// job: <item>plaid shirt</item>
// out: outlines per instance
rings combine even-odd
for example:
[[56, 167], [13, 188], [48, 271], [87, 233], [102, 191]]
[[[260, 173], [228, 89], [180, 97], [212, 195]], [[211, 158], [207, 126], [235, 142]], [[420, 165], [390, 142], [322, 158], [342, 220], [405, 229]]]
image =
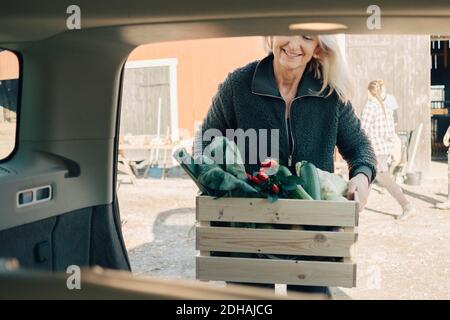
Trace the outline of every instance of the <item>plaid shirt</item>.
[[374, 151], [377, 156], [382, 155], [388, 155], [392, 154], [394, 137], [395, 134], [393, 112], [389, 107], [385, 107], [386, 113], [384, 113], [383, 108], [377, 100], [373, 99], [369, 99], [363, 110], [361, 120], [362, 127], [371, 141]]

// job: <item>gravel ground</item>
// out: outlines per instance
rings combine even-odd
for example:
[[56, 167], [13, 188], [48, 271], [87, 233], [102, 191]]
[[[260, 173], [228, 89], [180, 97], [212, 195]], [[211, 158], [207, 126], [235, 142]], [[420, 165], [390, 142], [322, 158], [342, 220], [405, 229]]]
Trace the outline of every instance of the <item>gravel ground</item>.
[[[447, 188], [447, 166], [443, 163], [433, 163], [431, 173], [421, 186], [410, 186], [402, 185], [408, 198], [417, 206], [417, 212], [405, 221], [396, 220], [392, 217], [402, 211], [389, 194], [381, 192], [380, 188], [374, 187], [365, 211], [360, 216], [358, 249], [356, 259], [358, 265], [357, 288], [343, 289], [352, 299], [450, 299], [450, 210], [444, 211], [433, 208], [435, 203], [446, 200]], [[138, 180], [138, 185], [122, 184], [119, 189], [119, 197], [123, 226], [123, 232], [134, 273], [167, 278], [194, 278], [195, 266], [194, 233], [192, 228], [195, 222], [195, 198], [197, 191], [193, 182], [188, 179], [168, 179], [163, 181], [159, 180]]]
[[194, 278], [195, 258], [196, 252], [194, 248], [195, 198], [197, 191], [194, 183], [188, 179], [146, 180], [139, 179], [137, 187], [126, 183], [121, 185], [118, 192], [123, 229], [123, 233], [134, 273], [174, 278]]

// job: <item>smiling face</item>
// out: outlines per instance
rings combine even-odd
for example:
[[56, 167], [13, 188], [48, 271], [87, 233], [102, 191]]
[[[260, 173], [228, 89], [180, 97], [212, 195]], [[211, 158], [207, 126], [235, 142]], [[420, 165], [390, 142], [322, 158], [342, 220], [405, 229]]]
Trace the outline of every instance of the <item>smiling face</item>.
[[318, 58], [319, 49], [317, 36], [275, 36], [272, 39], [272, 48], [275, 62], [285, 69], [294, 70], [300, 68], [304, 68], [313, 57]]

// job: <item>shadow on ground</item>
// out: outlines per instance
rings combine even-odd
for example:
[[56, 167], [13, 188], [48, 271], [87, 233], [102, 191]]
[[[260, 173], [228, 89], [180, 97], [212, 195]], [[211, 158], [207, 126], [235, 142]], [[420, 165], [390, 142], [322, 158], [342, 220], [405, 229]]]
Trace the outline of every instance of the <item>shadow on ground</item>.
[[374, 209], [368, 207], [365, 207], [364, 211], [365, 210], [381, 214], [386, 215], [392, 217], [397, 217], [397, 215], [392, 213], [387, 212]]
[[182, 278], [194, 278], [195, 262], [196, 253], [194, 240], [195, 236], [194, 228], [195, 224], [195, 208], [179, 208], [177, 209], [163, 211], [159, 213], [153, 225], [153, 241], [139, 246], [129, 251], [129, 255], [134, 273], [161, 277]]
[[424, 195], [412, 192], [402, 188], [404, 194], [412, 197], [430, 204], [434, 206], [441, 201], [431, 197]]

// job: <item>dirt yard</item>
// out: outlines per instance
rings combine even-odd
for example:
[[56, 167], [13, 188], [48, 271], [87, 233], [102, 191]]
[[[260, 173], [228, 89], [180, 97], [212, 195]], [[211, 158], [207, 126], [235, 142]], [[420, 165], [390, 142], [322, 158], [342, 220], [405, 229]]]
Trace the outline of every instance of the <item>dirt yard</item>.
[[[373, 189], [367, 208], [360, 217], [358, 253], [356, 259], [358, 266], [357, 288], [343, 289], [352, 299], [450, 299], [450, 210], [444, 211], [433, 208], [435, 203], [446, 200], [447, 190], [447, 164], [433, 162], [432, 172], [421, 186], [403, 186], [407, 196], [417, 207], [417, 212], [405, 221], [395, 220], [392, 216], [400, 213], [400, 208], [388, 193], [381, 194], [379, 187]], [[138, 180], [138, 186], [123, 183], [118, 190], [124, 235], [134, 273], [169, 278], [194, 278], [195, 258], [194, 242], [195, 198], [197, 191], [190, 179], [168, 179], [164, 181], [158, 180]]]

